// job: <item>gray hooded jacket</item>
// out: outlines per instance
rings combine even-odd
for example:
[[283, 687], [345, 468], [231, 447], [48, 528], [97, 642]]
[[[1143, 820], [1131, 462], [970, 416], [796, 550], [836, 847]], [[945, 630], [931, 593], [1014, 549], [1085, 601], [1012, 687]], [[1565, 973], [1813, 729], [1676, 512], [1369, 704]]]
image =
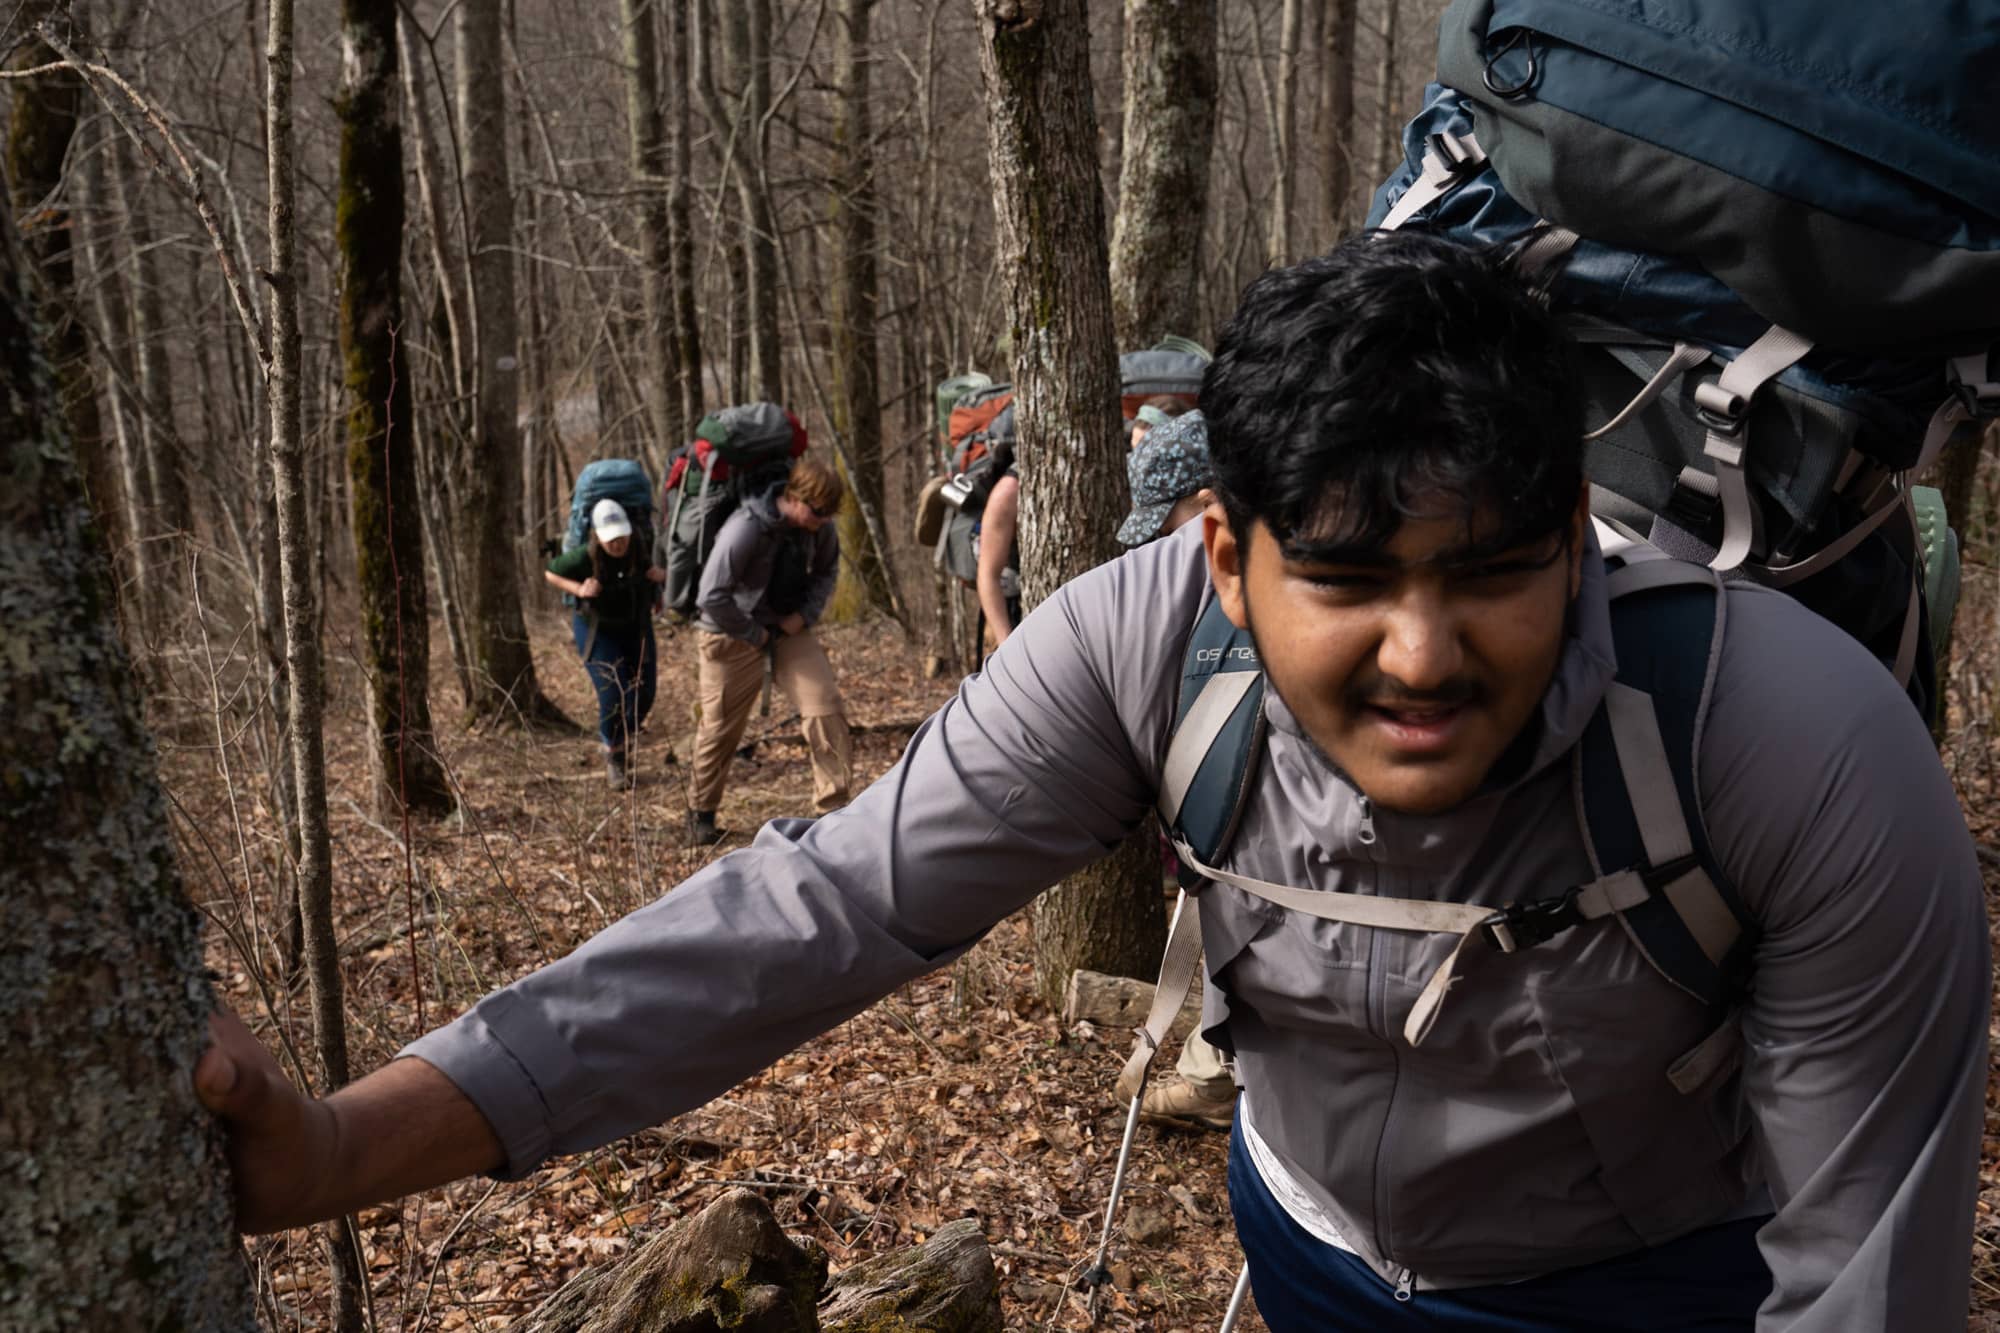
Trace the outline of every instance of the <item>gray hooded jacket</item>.
[[[1697, 1005], [1658, 977], [1614, 921], [1597, 922], [1463, 975], [1424, 1046], [1412, 1050], [1399, 1030], [1418, 989], [1453, 940], [1323, 923], [1215, 885], [1200, 896], [1215, 1035], [1234, 1047], [1259, 1136], [1377, 1271], [1450, 1285], [1517, 1279], [1630, 1251], [1735, 1215], [1760, 1187], [1777, 1208], [1758, 1240], [1776, 1280], [1760, 1330], [1925, 1330], [1963, 1327], [1986, 1069], [1989, 952], [1980, 877], [1955, 796], [1921, 725], [1886, 671], [1837, 630], [1780, 594], [1734, 587], [1699, 763], [1708, 838], [1764, 928], [1737, 1059], [1685, 1093], [1665, 1073], [1711, 1027]], [[555, 1152], [580, 1151], [698, 1105], [909, 979], [946, 963], [1047, 885], [1119, 844], [1156, 799], [1185, 641], [1208, 587], [1197, 524], [1060, 589], [916, 735], [902, 761], [847, 808], [808, 826], [781, 821], [664, 897], [409, 1048], [453, 1078], [495, 1126], [517, 1176]], [[1613, 674], [1601, 563], [1592, 550], [1561, 662], [1543, 703], [1535, 760], [1517, 781], [1434, 818], [1373, 811], [1302, 737], [1290, 712], [1273, 697], [1267, 754], [1227, 868], [1304, 888], [1502, 904], [1589, 879], [1565, 758]]]
[[818, 622], [830, 598], [839, 572], [839, 539], [836, 525], [829, 521], [810, 535], [792, 528], [777, 510], [779, 487], [747, 498], [723, 523], [702, 569], [697, 600], [697, 623], [700, 628], [755, 644], [787, 614], [770, 605], [769, 589], [780, 544], [790, 536], [800, 537], [807, 543], [809, 584], [803, 604], [796, 609], [809, 628]]

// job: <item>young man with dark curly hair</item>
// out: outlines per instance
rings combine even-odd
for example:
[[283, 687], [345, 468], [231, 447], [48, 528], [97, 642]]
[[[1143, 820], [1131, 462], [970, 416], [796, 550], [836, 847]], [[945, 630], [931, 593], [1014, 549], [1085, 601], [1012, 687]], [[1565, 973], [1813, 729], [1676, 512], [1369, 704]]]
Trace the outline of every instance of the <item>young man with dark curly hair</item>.
[[[1260, 1311], [1272, 1329], [1939, 1330], [1963, 1327], [1985, 1087], [1990, 964], [1981, 880], [1954, 793], [1908, 700], [1875, 659], [1800, 604], [1755, 587], [1706, 590], [1724, 622], [1706, 667], [1695, 758], [1704, 856], [1660, 865], [1648, 892], [1680, 893], [1703, 867], [1732, 882], [1746, 909], [1747, 982], [1719, 1014], [1672, 984], [1620, 908], [1480, 952], [1467, 945], [1594, 874], [1573, 760], [1601, 719], [1624, 708], [1610, 572], [1585, 507], [1582, 406], [1560, 326], [1499, 260], [1416, 235], [1361, 239], [1254, 283], [1225, 333], [1202, 394], [1219, 499], [1198, 522], [1073, 581], [1038, 608], [854, 804], [813, 824], [783, 821], [560, 961], [519, 980], [326, 1103], [300, 1098], [242, 1028], [225, 1019], [196, 1083], [229, 1123], [245, 1226], [291, 1226], [477, 1170], [516, 1176], [698, 1105], [911, 978], [947, 963], [1044, 887], [1120, 844], [1161, 796], [1190, 641], [1210, 608], [1253, 639], [1264, 688], [1259, 760], [1199, 904], [1211, 1039], [1232, 1052], [1244, 1091], [1232, 1139], [1231, 1196]], [[1255, 883], [1349, 919], [1290, 909], [1240, 887]], [[1655, 817], [1676, 798], [1654, 786], [1636, 795]]]

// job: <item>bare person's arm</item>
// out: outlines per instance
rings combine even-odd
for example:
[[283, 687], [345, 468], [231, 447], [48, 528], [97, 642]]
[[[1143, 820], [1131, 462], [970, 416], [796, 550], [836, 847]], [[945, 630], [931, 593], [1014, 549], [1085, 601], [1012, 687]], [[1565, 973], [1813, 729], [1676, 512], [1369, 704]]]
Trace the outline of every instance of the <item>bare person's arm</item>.
[[504, 1161], [501, 1146], [485, 1118], [448, 1078], [421, 1059], [401, 1058], [322, 1100], [300, 1094], [260, 1042], [234, 1014], [223, 1009], [211, 1017], [211, 1045], [197, 1064], [194, 1087], [204, 1104], [225, 1122], [239, 1227], [250, 1234], [277, 1231], [333, 1217], [497, 1167]]
[[994, 633], [996, 646], [1005, 641], [1014, 628], [1008, 610], [1002, 579], [1014, 545], [1018, 518], [1019, 486], [1018, 479], [1010, 475], [1001, 478], [994, 486], [980, 515], [980, 544], [976, 584], [979, 604]]

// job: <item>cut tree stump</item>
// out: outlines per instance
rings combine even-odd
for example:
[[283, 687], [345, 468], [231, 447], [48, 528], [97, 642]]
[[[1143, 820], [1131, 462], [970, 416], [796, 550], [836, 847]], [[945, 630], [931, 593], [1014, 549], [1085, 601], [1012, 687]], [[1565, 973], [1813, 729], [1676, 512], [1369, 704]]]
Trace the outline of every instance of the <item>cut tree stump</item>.
[[823, 1333], [871, 1333], [885, 1329], [931, 1333], [1001, 1333], [1003, 1323], [991, 1253], [975, 1219], [961, 1219], [947, 1224], [917, 1248], [877, 1257], [836, 1275], [818, 1309]]
[[814, 1242], [796, 1243], [785, 1235], [763, 1200], [751, 1190], [732, 1190], [692, 1218], [681, 1221], [622, 1261], [580, 1274], [509, 1333], [719, 1333], [818, 1333], [815, 1305], [827, 1277], [828, 1254]]
[[[1133, 1030], [1143, 1025], [1153, 1000], [1155, 986], [1148, 982], [1081, 969], [1072, 972], [1066, 987], [1062, 1018], [1065, 1029], [1083, 1020], [1106, 1029]], [[1195, 1028], [1201, 1016], [1200, 987], [1193, 986], [1169, 1030], [1170, 1040], [1183, 1038]]]
[[923, 1245], [860, 1264], [827, 1282], [828, 1256], [819, 1244], [787, 1238], [759, 1193], [740, 1189], [729, 1192], [694, 1217], [681, 1221], [621, 1261], [580, 1274], [508, 1333], [820, 1333], [878, 1333], [1001, 1333], [1003, 1324], [991, 1254], [973, 1219], [945, 1225]]

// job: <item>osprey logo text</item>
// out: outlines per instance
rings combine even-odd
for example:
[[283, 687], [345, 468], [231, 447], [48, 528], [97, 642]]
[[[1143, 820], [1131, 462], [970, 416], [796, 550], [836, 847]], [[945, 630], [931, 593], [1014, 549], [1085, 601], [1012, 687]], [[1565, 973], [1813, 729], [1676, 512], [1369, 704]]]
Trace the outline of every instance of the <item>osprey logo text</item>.
[[1201, 665], [1206, 666], [1222, 663], [1226, 654], [1229, 663], [1239, 662], [1254, 665], [1259, 661], [1254, 647], [1238, 645], [1226, 648], [1218, 647], [1197, 649], [1194, 655], [1196, 662]]

